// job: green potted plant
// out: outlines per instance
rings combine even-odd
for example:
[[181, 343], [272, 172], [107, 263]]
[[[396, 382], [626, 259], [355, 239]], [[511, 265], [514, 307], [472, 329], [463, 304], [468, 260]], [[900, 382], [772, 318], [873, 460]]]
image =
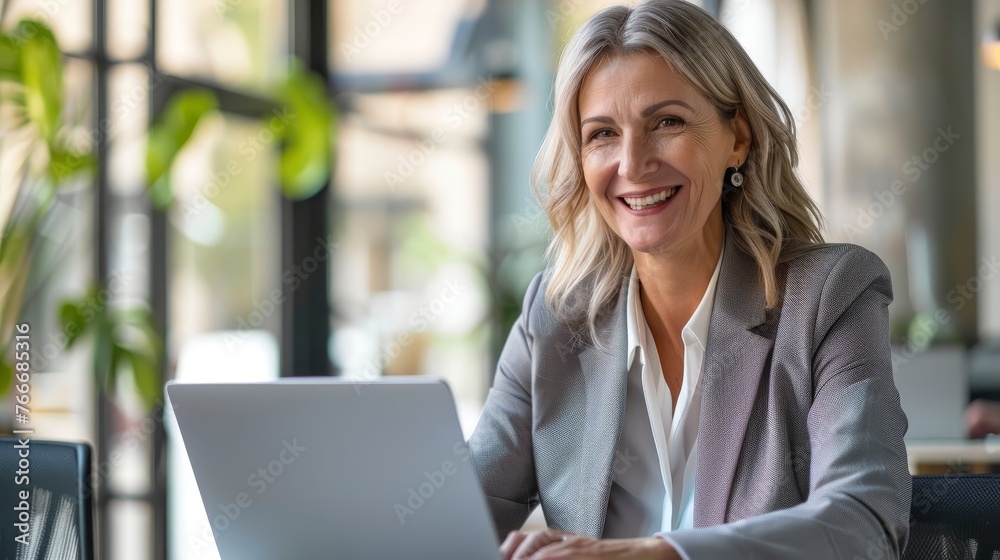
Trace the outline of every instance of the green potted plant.
[[[62, 131], [77, 115], [64, 115], [62, 57], [52, 31], [40, 21], [24, 20], [0, 37], [0, 122], [11, 125], [0, 140], [0, 147], [16, 138], [26, 143], [15, 174], [4, 178], [0, 206], [0, 348], [0, 395], [9, 391], [13, 372], [7, 351], [15, 326], [25, 310], [25, 289], [44, 271], [58, 268], [38, 266], [37, 244], [45, 221], [49, 218], [60, 188], [95, 168], [92, 151], [73, 150]], [[150, 409], [161, 399], [162, 381], [160, 376], [163, 345], [148, 308], [112, 309], [101, 295], [105, 287], [97, 285], [60, 306], [59, 320], [68, 348], [91, 336], [94, 344], [93, 371], [97, 385], [110, 393], [115, 389], [121, 371], [130, 373], [139, 396]], [[288, 76], [275, 91], [275, 100], [295, 117], [281, 133], [278, 181], [285, 196], [294, 200], [308, 198], [325, 186], [329, 179], [337, 114], [321, 79], [293, 63]], [[205, 116], [217, 110], [218, 104], [212, 93], [202, 90], [192, 90], [176, 93], [149, 129], [146, 165], [149, 197], [158, 210], [168, 211], [173, 201], [169, 177], [172, 164]]]

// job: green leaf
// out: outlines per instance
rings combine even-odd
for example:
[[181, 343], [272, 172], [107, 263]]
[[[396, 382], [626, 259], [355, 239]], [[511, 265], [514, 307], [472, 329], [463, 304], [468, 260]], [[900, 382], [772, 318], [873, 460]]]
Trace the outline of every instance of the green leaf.
[[67, 337], [67, 349], [72, 347], [91, 327], [93, 319], [88, 321], [82, 309], [82, 305], [67, 301], [62, 304], [59, 315], [59, 320], [62, 331]]
[[128, 350], [127, 357], [132, 366], [133, 380], [138, 393], [147, 408], [152, 409], [161, 398], [161, 377], [157, 368], [157, 361], [147, 354]]
[[[7, 273], [14, 274], [18, 273], [22, 267], [23, 261], [27, 257], [26, 253], [33, 237], [33, 233], [24, 219], [16, 216], [6, 224], [6, 230], [0, 234], [0, 287], [4, 287]], [[1, 288], [0, 296], [3, 292]]]
[[136, 307], [123, 310], [119, 312], [119, 320], [121, 324], [137, 328], [142, 332], [151, 343], [153, 350], [157, 352], [160, 350], [160, 338], [155, 328], [155, 323], [153, 314], [148, 308], [142, 307]]
[[331, 172], [332, 140], [337, 124], [337, 113], [329, 98], [325, 83], [317, 76], [296, 65], [279, 91], [279, 100], [284, 106], [268, 118], [268, 126], [284, 139], [279, 164], [280, 182], [284, 195], [293, 200], [302, 200], [313, 196], [328, 183]]
[[208, 113], [217, 110], [218, 102], [213, 92], [197, 89], [184, 91], [172, 96], [164, 110], [150, 128], [147, 145], [146, 164], [147, 180], [150, 187], [150, 196], [158, 208], [162, 209], [169, 205], [172, 199], [170, 194], [167, 174], [177, 155], [190, 138], [201, 119]]
[[114, 343], [110, 326], [107, 321], [100, 320], [95, 322], [94, 343], [94, 368], [95, 382], [97, 386], [110, 389], [115, 386], [117, 370], [116, 366], [120, 359], [120, 347]]
[[38, 128], [40, 135], [51, 144], [55, 140], [62, 103], [62, 88], [63, 70], [61, 57], [55, 37], [51, 30], [43, 23], [31, 20], [25, 20], [20, 22], [10, 36], [19, 56], [21, 80], [25, 88], [25, 100], [28, 117]]
[[91, 171], [96, 168], [95, 161], [92, 153], [78, 154], [56, 149], [50, 152], [49, 172], [55, 185], [63, 184], [70, 178], [78, 173]]
[[[71, 347], [89, 333], [93, 334], [93, 367], [96, 384], [105, 392], [114, 393], [123, 368], [129, 368], [133, 372], [136, 391], [146, 406], [151, 408], [160, 400], [162, 392], [159, 369], [162, 353], [163, 343], [155, 328], [153, 315], [148, 308], [141, 307], [110, 311], [105, 308], [95, 309], [95, 302], [99, 302], [100, 286], [92, 286], [84, 295], [75, 300], [64, 301], [60, 307], [59, 316], [60, 325], [67, 337], [67, 347]], [[133, 331], [137, 336], [123, 336], [127, 330]]]
[[5, 80], [20, 81], [20, 66], [17, 45], [11, 37], [5, 33], [0, 32], [0, 80]]
[[162, 175], [154, 182], [150, 186], [148, 190], [148, 195], [151, 201], [156, 208], [163, 209], [167, 208], [172, 202], [172, 194], [169, 171]]
[[10, 335], [20, 313], [22, 305], [22, 298], [27, 284], [33, 256], [30, 250], [36, 231], [31, 221], [22, 218], [8, 222], [6, 230], [0, 238], [0, 340], [5, 340]]
[[10, 389], [12, 385], [14, 377], [14, 372], [9, 363], [7, 363], [5, 359], [0, 358], [0, 395], [6, 394]]

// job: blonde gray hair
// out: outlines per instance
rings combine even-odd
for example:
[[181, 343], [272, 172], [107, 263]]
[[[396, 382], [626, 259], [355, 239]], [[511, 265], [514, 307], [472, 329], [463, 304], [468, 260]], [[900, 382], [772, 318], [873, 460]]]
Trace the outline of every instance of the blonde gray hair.
[[684, 0], [648, 0], [633, 8], [619, 6], [603, 10], [584, 24], [564, 49], [556, 75], [554, 89], [554, 115], [536, 159], [531, 182], [554, 232], [546, 254], [551, 271], [545, 299], [557, 317], [585, 320], [594, 339], [597, 317], [616, 301], [623, 279], [632, 268], [632, 255], [627, 245], [606, 224], [590, 197], [582, 172], [580, 122], [578, 99], [582, 84], [591, 67], [602, 57], [625, 55], [645, 51], [656, 52], [715, 106], [721, 118], [732, 120], [740, 110], [748, 121], [752, 138], [747, 158], [747, 182], [723, 203], [723, 217], [729, 236], [757, 262], [768, 309], [780, 301], [776, 267], [793, 252], [822, 242], [820, 213], [794, 172], [798, 161], [794, 119], [788, 107], [768, 83], [733, 36], [709, 14]]

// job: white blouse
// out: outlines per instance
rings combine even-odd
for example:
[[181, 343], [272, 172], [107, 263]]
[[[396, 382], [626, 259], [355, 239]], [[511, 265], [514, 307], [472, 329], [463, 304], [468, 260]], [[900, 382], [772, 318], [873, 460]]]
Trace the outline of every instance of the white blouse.
[[[672, 409], [672, 395], [665, 381], [652, 335], [643, 315], [637, 271], [633, 265], [627, 296], [628, 389], [624, 422], [616, 453], [614, 476], [604, 531], [604, 538], [638, 537], [693, 527], [693, 500], [698, 428], [701, 404], [701, 377], [708, 331], [722, 258], [722, 253], [701, 301], [680, 334], [684, 345], [683, 377], [675, 413]], [[637, 526], [636, 519], [642, 519], [643, 523]]]

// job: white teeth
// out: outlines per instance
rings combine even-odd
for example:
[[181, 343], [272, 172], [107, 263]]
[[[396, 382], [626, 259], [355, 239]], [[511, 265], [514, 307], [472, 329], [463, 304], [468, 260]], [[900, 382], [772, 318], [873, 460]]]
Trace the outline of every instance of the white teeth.
[[646, 207], [658, 204], [673, 196], [679, 187], [674, 187], [668, 190], [661, 191], [655, 195], [651, 195], [644, 197], [622, 197], [633, 210], [640, 210]]

